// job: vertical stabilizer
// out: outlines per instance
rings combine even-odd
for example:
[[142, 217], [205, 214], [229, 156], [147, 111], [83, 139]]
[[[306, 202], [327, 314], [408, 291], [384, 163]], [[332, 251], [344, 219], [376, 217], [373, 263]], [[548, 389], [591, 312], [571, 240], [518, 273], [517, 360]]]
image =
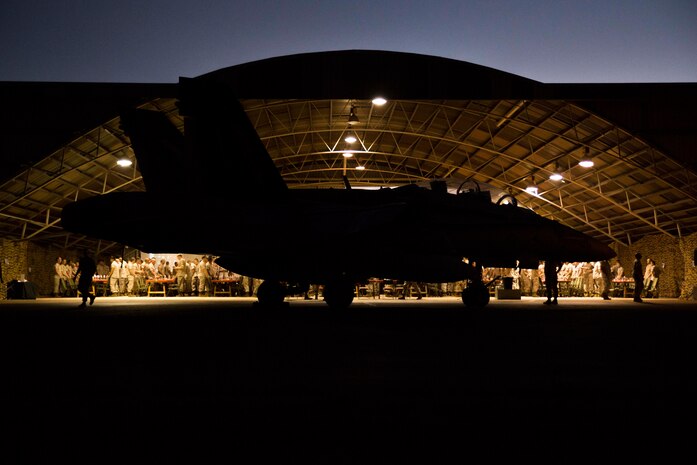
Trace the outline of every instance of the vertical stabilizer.
[[183, 134], [172, 124], [164, 113], [149, 110], [135, 109], [121, 115], [121, 125], [130, 139], [147, 192], [154, 195], [162, 196], [171, 195], [173, 182], [184, 175], [189, 157], [185, 150], [185, 143]]
[[180, 113], [185, 119], [185, 138], [195, 172], [202, 174], [205, 178], [201, 180], [208, 187], [207, 191], [215, 195], [225, 195], [236, 194], [267, 198], [277, 197], [287, 191], [286, 185], [240, 103], [227, 86], [221, 84], [182, 78], [180, 82]]

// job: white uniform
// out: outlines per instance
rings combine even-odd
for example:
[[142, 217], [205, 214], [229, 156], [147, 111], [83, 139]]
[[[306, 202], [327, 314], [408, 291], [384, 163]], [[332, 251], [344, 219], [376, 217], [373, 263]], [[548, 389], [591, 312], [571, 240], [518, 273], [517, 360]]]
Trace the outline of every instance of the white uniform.
[[120, 263], [118, 259], [114, 259], [111, 264], [110, 275], [110, 290], [113, 295], [118, 295], [120, 292], [119, 284], [120, 276]]

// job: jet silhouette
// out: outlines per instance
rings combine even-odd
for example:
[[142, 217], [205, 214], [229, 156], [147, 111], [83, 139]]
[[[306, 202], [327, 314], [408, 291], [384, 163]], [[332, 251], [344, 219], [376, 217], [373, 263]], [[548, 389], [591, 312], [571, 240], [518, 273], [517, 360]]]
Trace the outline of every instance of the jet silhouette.
[[432, 282], [468, 281], [461, 300], [468, 306], [485, 306], [490, 295], [481, 278], [481, 267], [537, 267], [539, 260], [592, 261], [614, 257], [613, 250], [594, 238], [519, 207], [511, 196], [508, 202], [492, 202], [490, 194], [475, 187], [450, 193], [444, 180], [435, 180], [427, 187], [412, 185], [374, 190], [346, 189], [288, 189], [241, 105], [228, 87], [184, 78], [180, 82], [179, 110], [184, 119], [184, 135], [160, 112], [136, 109], [121, 115], [122, 126], [131, 141], [147, 192], [118, 192], [84, 199], [65, 206], [62, 213], [62, 227], [69, 231], [121, 243], [150, 252], [180, 252], [216, 254], [219, 265], [240, 274], [264, 280], [257, 293], [260, 304], [280, 304], [286, 296], [286, 283], [325, 284], [324, 299], [331, 307], [347, 307], [353, 301], [355, 283], [377, 276], [409, 281]]

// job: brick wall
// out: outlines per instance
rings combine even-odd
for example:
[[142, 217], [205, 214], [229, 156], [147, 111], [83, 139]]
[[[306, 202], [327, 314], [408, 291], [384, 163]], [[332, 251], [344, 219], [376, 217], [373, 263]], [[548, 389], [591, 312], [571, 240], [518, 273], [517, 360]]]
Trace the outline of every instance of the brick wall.
[[680, 245], [684, 261], [684, 278], [681, 284], [681, 292], [680, 297], [686, 299], [697, 300], [697, 268], [693, 262], [694, 252], [697, 248], [697, 233], [681, 238]]
[[7, 295], [7, 283], [15, 279], [20, 280], [24, 275], [25, 279], [32, 280], [28, 271], [27, 254], [28, 243], [13, 241], [5, 239], [0, 239], [0, 258], [2, 269], [2, 273], [3, 283], [0, 284], [0, 299], [5, 299]]
[[697, 271], [692, 265], [692, 254], [697, 245], [697, 233], [680, 239], [671, 238], [665, 235], [656, 235], [646, 236], [627, 247], [615, 244], [613, 247], [625, 271], [625, 276], [631, 276], [634, 259], [634, 255], [639, 251], [642, 255], [642, 264], [645, 270], [647, 258], [655, 260], [656, 266], [664, 268], [659, 281], [659, 297], [671, 297], [694, 298], [697, 291]]

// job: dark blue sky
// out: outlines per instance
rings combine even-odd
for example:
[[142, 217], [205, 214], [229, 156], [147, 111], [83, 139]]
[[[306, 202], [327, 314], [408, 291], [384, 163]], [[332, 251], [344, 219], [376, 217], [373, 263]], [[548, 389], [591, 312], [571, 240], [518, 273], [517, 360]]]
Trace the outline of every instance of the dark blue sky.
[[0, 10], [0, 80], [116, 82], [176, 82], [179, 76], [191, 77], [228, 66], [276, 56], [306, 52], [351, 49], [391, 50], [442, 56], [484, 65], [544, 82], [697, 82], [697, 0], [593, 0], [521, 1], [508, 0], [438, 1], [294, 1], [244, 0], [230, 1], [134, 0], [111, 1], [91, 0], [3, 0]]

